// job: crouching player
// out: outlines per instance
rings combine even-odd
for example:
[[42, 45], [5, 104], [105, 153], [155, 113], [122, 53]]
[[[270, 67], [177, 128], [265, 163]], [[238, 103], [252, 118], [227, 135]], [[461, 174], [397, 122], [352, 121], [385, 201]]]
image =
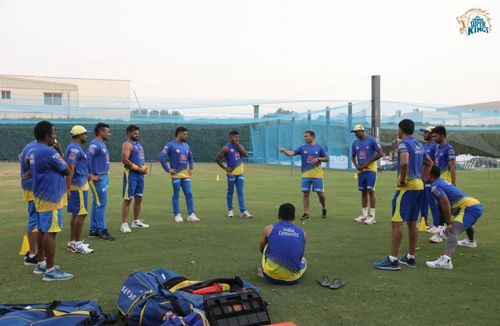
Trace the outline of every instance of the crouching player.
[[476, 199], [468, 196], [451, 183], [440, 178], [440, 170], [438, 166], [433, 166], [430, 175], [430, 181], [432, 185], [432, 193], [437, 199], [443, 213], [447, 227], [444, 231], [438, 231], [437, 235], [447, 240], [445, 253], [438, 259], [434, 261], [427, 261], [426, 265], [431, 268], [453, 269], [452, 256], [458, 244], [458, 235], [467, 230], [467, 239], [461, 242], [471, 243], [475, 244], [473, 237], [474, 232], [472, 227], [481, 216], [483, 212], [483, 205]]
[[306, 261], [304, 256], [306, 237], [305, 232], [299, 227], [293, 224], [295, 217], [295, 208], [291, 203], [286, 203], [279, 206], [278, 219], [278, 223], [266, 226], [263, 232], [263, 236], [259, 244], [262, 255], [262, 267], [258, 269], [257, 275], [265, 279], [271, 283], [289, 285], [298, 283], [301, 279], [306, 269]]

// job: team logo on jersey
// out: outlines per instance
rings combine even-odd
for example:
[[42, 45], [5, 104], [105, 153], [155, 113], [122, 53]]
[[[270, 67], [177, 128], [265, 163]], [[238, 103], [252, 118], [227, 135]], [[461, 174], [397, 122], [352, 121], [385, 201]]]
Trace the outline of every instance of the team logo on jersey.
[[230, 149], [230, 152], [234, 152], [234, 149]]
[[303, 154], [304, 152], [304, 154], [308, 154], [307, 150], [304, 150]]
[[180, 153], [180, 150], [178, 149], [174, 150], [177, 152], [175, 153]]
[[491, 24], [491, 19], [488, 12], [482, 9], [476, 8], [471, 8], [463, 15], [456, 18], [459, 24], [459, 33], [469, 36], [473, 34], [480, 33], [490, 33], [492, 25]]
[[182, 154], [180, 156], [180, 160], [182, 161], [186, 161], [186, 155]]

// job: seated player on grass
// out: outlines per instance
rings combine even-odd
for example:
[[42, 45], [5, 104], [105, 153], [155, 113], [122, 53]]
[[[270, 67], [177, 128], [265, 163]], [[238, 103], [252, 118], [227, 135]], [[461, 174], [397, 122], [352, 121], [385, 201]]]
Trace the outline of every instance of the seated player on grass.
[[[438, 166], [433, 166], [430, 173], [430, 181], [432, 185], [432, 193], [436, 198], [443, 212], [446, 225], [446, 229], [442, 232], [441, 228], [435, 235], [447, 240], [445, 252], [441, 257], [434, 261], [427, 261], [426, 265], [431, 268], [453, 269], [452, 259], [452, 255], [458, 245], [476, 248], [477, 245], [474, 240], [474, 231], [472, 227], [482, 215], [484, 209], [481, 203], [476, 199], [468, 196], [451, 183], [441, 178], [440, 170]], [[465, 231], [467, 235], [466, 240], [458, 241], [458, 235]]]
[[259, 244], [262, 255], [262, 267], [258, 269], [257, 275], [265, 279], [271, 283], [289, 285], [298, 283], [301, 279], [306, 269], [306, 261], [304, 256], [306, 237], [305, 232], [299, 227], [293, 224], [295, 217], [295, 208], [291, 203], [286, 203], [279, 206], [278, 219], [278, 223], [266, 226]]

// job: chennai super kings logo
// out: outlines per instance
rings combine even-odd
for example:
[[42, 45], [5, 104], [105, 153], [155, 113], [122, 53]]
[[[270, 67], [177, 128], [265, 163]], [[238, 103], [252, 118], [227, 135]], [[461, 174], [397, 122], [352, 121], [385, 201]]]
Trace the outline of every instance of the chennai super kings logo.
[[482, 32], [485, 33], [491, 33], [491, 18], [489, 17], [489, 13], [482, 9], [474, 8], [469, 10], [463, 15], [456, 18], [460, 26], [459, 30], [461, 34], [469, 35]]

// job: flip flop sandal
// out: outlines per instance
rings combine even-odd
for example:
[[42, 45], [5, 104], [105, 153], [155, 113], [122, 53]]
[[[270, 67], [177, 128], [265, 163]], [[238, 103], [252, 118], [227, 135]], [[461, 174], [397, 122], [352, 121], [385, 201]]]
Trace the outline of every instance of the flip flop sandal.
[[346, 285], [346, 282], [345, 282], [340, 279], [336, 278], [331, 282], [330, 289], [336, 290], [341, 288]]
[[324, 287], [330, 287], [332, 285], [328, 277], [326, 276], [322, 276], [317, 280], [320, 285]]

